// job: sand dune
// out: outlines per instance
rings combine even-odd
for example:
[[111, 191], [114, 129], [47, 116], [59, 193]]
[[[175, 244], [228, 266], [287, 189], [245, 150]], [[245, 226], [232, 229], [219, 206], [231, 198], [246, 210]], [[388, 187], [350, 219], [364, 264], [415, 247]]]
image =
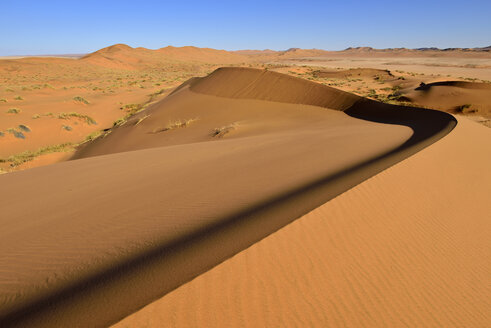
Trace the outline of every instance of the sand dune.
[[115, 327], [240, 327], [487, 327], [491, 319], [491, 303], [489, 251], [491, 247], [489, 236], [491, 207], [488, 200], [491, 189], [489, 170], [491, 163], [490, 148], [491, 130], [461, 117], [455, 131], [433, 145], [342, 194], [275, 233], [118, 323]]
[[143, 66], [154, 66], [159, 65], [161, 67], [170, 62], [183, 62], [190, 63], [194, 62], [207, 63], [219, 63], [221, 64], [245, 62], [248, 58], [238, 54], [225, 51], [207, 48], [200, 48], [188, 46], [184, 47], [175, 47], [169, 46], [155, 50], [147, 49], [142, 47], [134, 48], [124, 44], [117, 44], [99, 50], [83, 57], [79, 60], [92, 64], [113, 68], [137, 69]]
[[117, 321], [209, 269], [360, 182], [429, 145], [451, 131], [456, 123], [452, 116], [441, 112], [383, 104], [304, 80], [262, 70], [226, 68], [200, 79], [195, 79], [106, 136], [80, 150], [77, 156], [87, 158], [0, 176], [2, 187], [0, 205], [2, 209], [0, 240], [0, 322], [2, 326], [73, 326], [82, 322], [87, 326], [104, 326]]
[[416, 104], [432, 108], [439, 109], [454, 113], [476, 114], [487, 118], [491, 118], [491, 84], [456, 81], [444, 81], [425, 84], [414, 89], [403, 93], [406, 99]]

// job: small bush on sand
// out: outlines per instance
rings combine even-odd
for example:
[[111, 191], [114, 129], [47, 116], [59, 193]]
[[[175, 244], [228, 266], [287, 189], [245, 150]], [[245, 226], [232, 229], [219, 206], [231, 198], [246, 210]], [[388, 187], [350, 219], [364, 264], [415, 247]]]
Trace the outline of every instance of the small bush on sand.
[[8, 102], [7, 99], [3, 98], [0, 98], [0, 102], [6, 102], [4, 103]]
[[74, 112], [69, 112], [71, 113], [59, 113], [57, 117], [59, 119], [69, 119], [73, 117], [83, 119], [89, 125], [96, 125], [97, 123], [93, 118], [87, 115], [82, 114]]
[[194, 119], [182, 120], [179, 119], [174, 121], [171, 121], [166, 127], [162, 128], [158, 128], [153, 131], [153, 133], [156, 133], [163, 132], [175, 129], [187, 127], [189, 125], [193, 122], [197, 121], [197, 118]]
[[18, 101], [23, 100], [25, 99], [21, 96], [17, 96], [13, 98], [15, 99], [13, 100], [20, 100]]
[[212, 133], [212, 136], [217, 138], [221, 138], [232, 131], [236, 129], [237, 129], [238, 125], [237, 123], [232, 123], [232, 124], [218, 128], [215, 128]]
[[19, 124], [21, 125], [18, 125], [18, 128], [23, 131], [26, 132], [31, 132], [31, 129], [27, 126], [23, 124]]
[[74, 101], [79, 102], [85, 104], [90, 104], [90, 102], [84, 98], [80, 96], [75, 96], [73, 99]]
[[17, 108], [11, 108], [7, 110], [7, 113], [12, 114], [17, 114], [21, 112], [21, 110]]
[[87, 136], [82, 144], [88, 142], [92, 141], [100, 137], [103, 133], [102, 131], [95, 131], [93, 132]]
[[22, 139], [25, 139], [25, 135], [20, 131], [17, 130], [13, 128], [9, 128], [8, 130], [7, 128], [7, 132], [13, 135], [14, 135], [14, 137]]
[[475, 109], [471, 108], [471, 104], [465, 104], [458, 107], [457, 108], [457, 112], [460, 113], [466, 114], [473, 113], [477, 112], [477, 109]]

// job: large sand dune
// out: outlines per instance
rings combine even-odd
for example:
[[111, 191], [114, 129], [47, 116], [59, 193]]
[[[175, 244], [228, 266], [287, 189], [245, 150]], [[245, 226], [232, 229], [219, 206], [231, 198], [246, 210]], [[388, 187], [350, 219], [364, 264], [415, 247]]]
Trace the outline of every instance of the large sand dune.
[[309, 213], [303, 217], [118, 323], [114, 328], [133, 327], [289, 327], [488, 327], [491, 320], [490, 260], [490, 205], [491, 181], [489, 170], [491, 163], [490, 149], [491, 131], [462, 117], [452, 133], [428, 148], [364, 182]]
[[113, 323], [172, 290], [373, 175], [422, 149], [450, 132], [457, 122], [453, 117], [443, 112], [383, 104], [311, 82], [263, 70], [226, 68], [218, 70], [205, 78], [193, 80], [103, 138], [82, 148], [76, 156], [81, 159], [1, 176], [0, 288], [0, 322], [2, 326], [102, 326]]

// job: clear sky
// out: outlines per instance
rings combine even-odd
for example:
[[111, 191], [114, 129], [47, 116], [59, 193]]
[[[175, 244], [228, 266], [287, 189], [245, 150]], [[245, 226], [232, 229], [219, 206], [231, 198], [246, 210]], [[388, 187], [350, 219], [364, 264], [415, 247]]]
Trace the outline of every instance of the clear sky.
[[202, 1], [196, 0], [150, 1], [142, 0], [124, 1], [84, 0], [80, 1], [22, 0], [0, 0], [0, 55], [86, 53], [117, 43], [124, 43], [134, 47], [140, 46], [153, 49], [169, 45], [179, 46], [190, 45], [230, 50], [247, 49], [266, 49], [282, 50], [292, 47], [339, 50], [352, 46], [369, 46], [377, 48], [398, 47], [478, 47], [491, 45], [491, 0], [451, 0], [353, 1], [349, 0], [329, 1], [290, 0], [274, 1]]

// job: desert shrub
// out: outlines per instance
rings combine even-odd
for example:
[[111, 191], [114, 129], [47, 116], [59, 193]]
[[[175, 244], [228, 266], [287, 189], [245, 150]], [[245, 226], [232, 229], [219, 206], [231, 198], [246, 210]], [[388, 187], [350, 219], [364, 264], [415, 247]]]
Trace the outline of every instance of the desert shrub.
[[174, 121], [169, 122], [166, 127], [162, 128], [158, 128], [153, 130], [153, 133], [156, 133], [163, 132], [175, 129], [187, 127], [189, 125], [193, 122], [197, 121], [199, 119], [195, 118], [194, 119], [182, 120], [179, 119]]
[[457, 112], [460, 113], [466, 114], [470, 113], [474, 113], [477, 112], [477, 109], [474, 109], [470, 107], [473, 105], [469, 104], [465, 104], [458, 107], [457, 108]]
[[376, 98], [377, 96], [376, 91], [374, 89], [370, 89], [367, 95], [367, 97], [369, 97]]
[[68, 125], [62, 125], [62, 128], [67, 131], [72, 131], [72, 127]]
[[85, 104], [89, 104], [90, 102], [84, 98], [80, 96], [76, 96], [72, 99], [77, 102], [79, 102]]
[[65, 144], [54, 145], [40, 148], [35, 151], [25, 151], [21, 153], [4, 158], [0, 158], [0, 163], [10, 163], [10, 167], [15, 167], [31, 160], [40, 155], [56, 152], [63, 152], [70, 151], [74, 149], [72, 143], [63, 143]]
[[234, 130], [237, 129], [238, 125], [238, 123], [232, 123], [232, 124], [218, 128], [215, 128], [212, 132], [212, 136], [215, 137], [220, 138], [224, 136]]
[[23, 97], [19, 95], [19, 96], [14, 97], [14, 100], [24, 100], [24, 98]]
[[21, 112], [21, 110], [17, 108], [11, 108], [7, 110], [7, 113], [12, 114], [17, 114]]
[[7, 99], [3, 98], [0, 98], [0, 102], [8, 102]]
[[18, 128], [23, 131], [26, 132], [31, 132], [31, 129], [27, 126], [23, 124], [19, 124], [21, 125], [18, 125]]
[[69, 112], [71, 113], [59, 113], [57, 117], [60, 119], [68, 119], [73, 117], [83, 119], [89, 125], [96, 125], [97, 123], [93, 118], [87, 115], [74, 112]]
[[7, 128], [7, 132], [13, 135], [14, 135], [14, 137], [22, 139], [25, 139], [25, 135], [20, 131], [17, 130], [13, 128], [9, 128], [8, 130]]
[[94, 131], [86, 137], [83, 143], [92, 141], [100, 137], [103, 133], [102, 131]]

